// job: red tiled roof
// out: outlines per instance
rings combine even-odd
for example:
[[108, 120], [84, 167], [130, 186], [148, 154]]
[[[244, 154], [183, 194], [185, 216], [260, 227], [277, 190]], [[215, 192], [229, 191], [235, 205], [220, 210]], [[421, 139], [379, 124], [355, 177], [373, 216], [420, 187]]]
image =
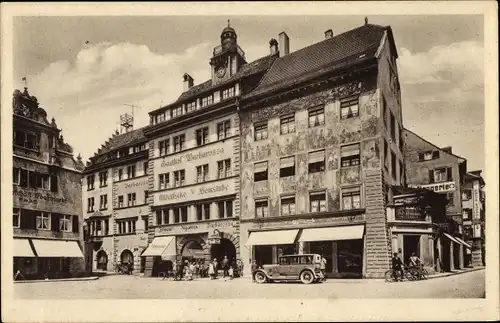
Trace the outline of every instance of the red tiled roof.
[[309, 77], [316, 72], [322, 70], [326, 71], [339, 68], [360, 60], [366, 60], [367, 58], [374, 57], [386, 31], [390, 33], [389, 37], [393, 37], [390, 27], [386, 27], [372, 24], [367, 24], [301, 49], [279, 58], [274, 63], [255, 90], [248, 94], [248, 97], [252, 97], [283, 87], [294, 84], [300, 79]]

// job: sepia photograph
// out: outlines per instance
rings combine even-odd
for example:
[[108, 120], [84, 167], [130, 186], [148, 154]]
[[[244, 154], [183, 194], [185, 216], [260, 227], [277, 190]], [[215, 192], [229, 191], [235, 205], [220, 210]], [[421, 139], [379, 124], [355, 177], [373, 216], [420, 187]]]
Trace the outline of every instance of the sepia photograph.
[[[347, 313], [333, 314], [328, 307], [351, 313], [353, 320], [378, 318], [356, 307], [385, 300], [379, 311], [402, 313], [416, 301], [429, 302], [434, 310], [414, 309], [396, 319], [419, 320], [418, 316], [453, 319], [452, 307], [443, 304], [476, 304], [472, 319], [498, 318], [498, 111], [497, 18], [486, 14], [486, 8], [497, 11], [493, 2], [457, 2], [457, 12], [416, 11], [412, 6], [446, 8], [445, 2], [408, 2], [408, 6], [389, 2], [357, 4], [357, 9], [338, 3], [306, 3], [232, 3], [122, 4], [83, 4], [57, 4], [2, 5], [2, 68], [2, 294], [9, 292], [8, 321], [62, 321], [63, 313], [49, 313], [48, 308], [63, 308], [60, 302], [73, 302], [72, 307], [84, 312], [88, 300], [99, 304], [88, 314], [66, 314], [64, 321], [203, 321], [350, 320]], [[138, 310], [133, 317], [110, 312], [111, 301], [133, 301], [152, 307], [153, 301], [174, 301], [165, 314]], [[37, 309], [19, 307], [24, 302], [39, 304]], [[271, 303], [281, 301], [283, 305], [273, 313]], [[235, 307], [223, 315], [225, 303]], [[130, 312], [135, 305], [117, 305]], [[453, 305], [462, 316], [466, 308]], [[396, 318], [385, 313], [377, 319]], [[390, 308], [404, 301], [399, 309]]]

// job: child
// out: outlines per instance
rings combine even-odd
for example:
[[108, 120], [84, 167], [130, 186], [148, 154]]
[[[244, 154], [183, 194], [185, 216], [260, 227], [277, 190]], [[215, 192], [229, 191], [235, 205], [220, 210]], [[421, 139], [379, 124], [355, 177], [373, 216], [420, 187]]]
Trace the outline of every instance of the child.
[[234, 277], [234, 271], [232, 266], [230, 266], [228, 271], [230, 279], [231, 281]]

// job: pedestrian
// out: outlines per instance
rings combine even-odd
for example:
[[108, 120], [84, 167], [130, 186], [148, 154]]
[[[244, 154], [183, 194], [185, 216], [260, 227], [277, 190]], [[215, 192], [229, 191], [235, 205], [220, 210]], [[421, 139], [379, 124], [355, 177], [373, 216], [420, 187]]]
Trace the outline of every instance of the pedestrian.
[[208, 273], [210, 277], [211, 280], [215, 279], [215, 274], [214, 263], [212, 262], [210, 262], [208, 266]]
[[252, 261], [251, 270], [252, 278], [252, 282], [255, 282], [255, 274], [258, 268], [258, 267], [255, 260]]
[[190, 279], [193, 279], [193, 277], [195, 273], [195, 266], [194, 262], [191, 262], [189, 266], [189, 271], [191, 272], [191, 276], [192, 278]]
[[187, 264], [186, 262], [185, 271], [185, 280], [188, 281], [193, 280], [192, 274], [191, 267], [188, 262]]
[[172, 275], [174, 280], [177, 280], [177, 263], [176, 261], [172, 261]]
[[182, 280], [184, 277], [184, 267], [185, 267], [183, 263], [181, 262], [183, 261], [179, 261], [178, 271], [179, 275], [179, 280]]
[[214, 267], [214, 271], [215, 279], [217, 279], [218, 274], [219, 266], [218, 262], [216, 258], [214, 258], [213, 263]]
[[233, 266], [230, 266], [228, 272], [230, 279], [231, 281], [234, 277], [234, 271]]
[[223, 271], [223, 276], [224, 278], [228, 276], [229, 262], [228, 258], [226, 257], [228, 256], [224, 256], [222, 263]]
[[326, 263], [327, 263], [326, 259], [322, 256], [321, 257], [320, 269], [323, 276], [323, 281], [327, 280], [326, 279]]
[[398, 281], [398, 276], [401, 276], [401, 280], [403, 276], [403, 268], [402, 270], [403, 264], [400, 258], [399, 257], [397, 252], [394, 252], [393, 255], [392, 262], [392, 266], [393, 276], [395, 279], [395, 281]]
[[195, 276], [200, 277], [201, 277], [200, 272], [200, 264], [199, 260], [196, 260], [194, 267], [194, 272]]

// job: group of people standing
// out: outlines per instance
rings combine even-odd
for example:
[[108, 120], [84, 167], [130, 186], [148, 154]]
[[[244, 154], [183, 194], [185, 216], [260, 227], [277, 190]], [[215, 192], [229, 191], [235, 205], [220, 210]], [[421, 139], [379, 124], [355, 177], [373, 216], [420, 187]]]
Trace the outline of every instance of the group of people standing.
[[223, 270], [223, 278], [233, 279], [237, 272], [241, 276], [242, 266], [237, 264], [236, 259], [230, 261], [226, 255], [220, 263], [215, 257], [212, 261], [207, 262], [203, 259], [186, 260], [182, 261], [178, 260], [173, 262], [172, 265], [171, 275], [176, 280], [192, 280], [196, 277], [201, 278], [205, 278], [209, 277], [212, 279], [217, 279], [219, 270]]

